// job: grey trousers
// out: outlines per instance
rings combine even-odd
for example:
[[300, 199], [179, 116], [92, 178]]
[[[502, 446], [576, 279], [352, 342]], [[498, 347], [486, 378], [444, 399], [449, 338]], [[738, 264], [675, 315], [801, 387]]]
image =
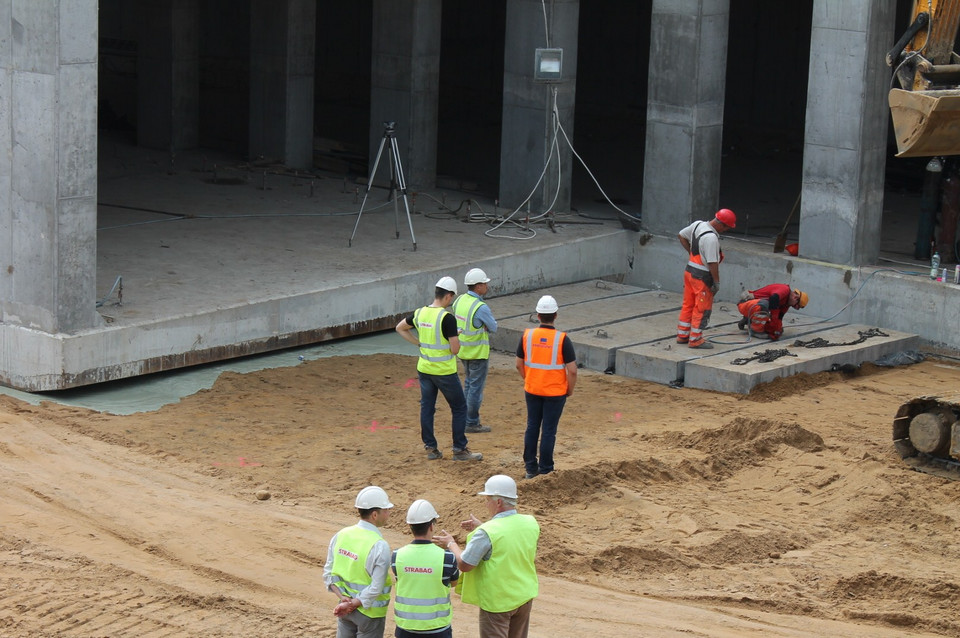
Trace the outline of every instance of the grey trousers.
[[371, 618], [363, 614], [359, 611], [355, 610], [346, 616], [338, 618], [337, 631], [337, 638], [383, 638], [385, 629], [385, 618]]

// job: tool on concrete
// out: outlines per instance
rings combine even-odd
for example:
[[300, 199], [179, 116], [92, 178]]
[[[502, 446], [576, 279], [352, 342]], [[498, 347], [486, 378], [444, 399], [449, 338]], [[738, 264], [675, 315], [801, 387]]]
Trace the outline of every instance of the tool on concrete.
[[409, 203], [407, 197], [407, 188], [397, 145], [395, 121], [383, 122], [384, 131], [370, 175], [354, 228], [347, 246], [351, 247], [356, 232], [385, 147], [389, 139], [390, 150], [388, 156], [388, 161], [390, 168], [390, 175], [389, 198], [393, 201], [395, 213], [395, 220], [396, 238], [400, 237], [399, 226], [399, 214], [396, 194], [399, 190], [403, 200], [414, 251], [416, 251], [417, 246], [413, 228]]
[[774, 246], [774, 252], [777, 253], [783, 252], [785, 247], [787, 236], [787, 229], [792, 220], [793, 216], [798, 208], [799, 207], [801, 195], [799, 193], [794, 204], [780, 233], [777, 235]]

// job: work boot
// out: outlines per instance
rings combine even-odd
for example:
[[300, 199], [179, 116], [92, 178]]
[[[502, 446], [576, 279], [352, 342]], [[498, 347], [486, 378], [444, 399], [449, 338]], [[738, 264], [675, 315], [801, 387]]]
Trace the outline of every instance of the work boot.
[[708, 341], [704, 341], [697, 345], [689, 345], [689, 348], [694, 349], [713, 349], [714, 345]]
[[747, 320], [746, 317], [744, 317], [737, 323], [738, 329], [742, 331], [746, 329]]
[[491, 431], [491, 427], [485, 426], [479, 423], [476, 425], [467, 425], [465, 431], [468, 433], [485, 433]]
[[438, 448], [427, 449], [428, 454], [427, 455], [427, 460], [437, 460], [442, 458], [442, 453]]
[[683, 345], [688, 343], [689, 339], [685, 338], [678, 337], [676, 341], [676, 343]]
[[524, 479], [532, 479], [538, 476], [540, 472], [537, 471], [533, 472], [526, 472]]
[[453, 460], [458, 461], [480, 461], [483, 457], [482, 453], [474, 453], [470, 451], [466, 448], [458, 451], [453, 451]]

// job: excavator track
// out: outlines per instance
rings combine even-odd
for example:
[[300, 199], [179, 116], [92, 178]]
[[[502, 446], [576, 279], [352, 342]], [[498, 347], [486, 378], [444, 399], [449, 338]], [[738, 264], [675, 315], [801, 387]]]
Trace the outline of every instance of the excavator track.
[[952, 480], [960, 480], [960, 393], [947, 395], [916, 397], [901, 405], [893, 421], [893, 444], [906, 464], [916, 470]]

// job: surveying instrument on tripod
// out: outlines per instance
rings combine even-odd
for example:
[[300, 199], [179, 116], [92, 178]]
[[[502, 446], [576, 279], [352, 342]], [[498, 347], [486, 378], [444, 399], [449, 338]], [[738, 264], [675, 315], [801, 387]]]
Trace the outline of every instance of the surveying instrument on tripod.
[[348, 243], [348, 247], [352, 247], [352, 242], [355, 235], [385, 147], [389, 139], [390, 148], [388, 158], [390, 169], [390, 176], [389, 197], [394, 201], [396, 238], [400, 237], [399, 226], [399, 214], [396, 191], [402, 195], [414, 251], [417, 247], [413, 229], [410, 210], [407, 197], [407, 189], [399, 154], [394, 121], [383, 122], [384, 131], [367, 184], [366, 189], [352, 234]]

